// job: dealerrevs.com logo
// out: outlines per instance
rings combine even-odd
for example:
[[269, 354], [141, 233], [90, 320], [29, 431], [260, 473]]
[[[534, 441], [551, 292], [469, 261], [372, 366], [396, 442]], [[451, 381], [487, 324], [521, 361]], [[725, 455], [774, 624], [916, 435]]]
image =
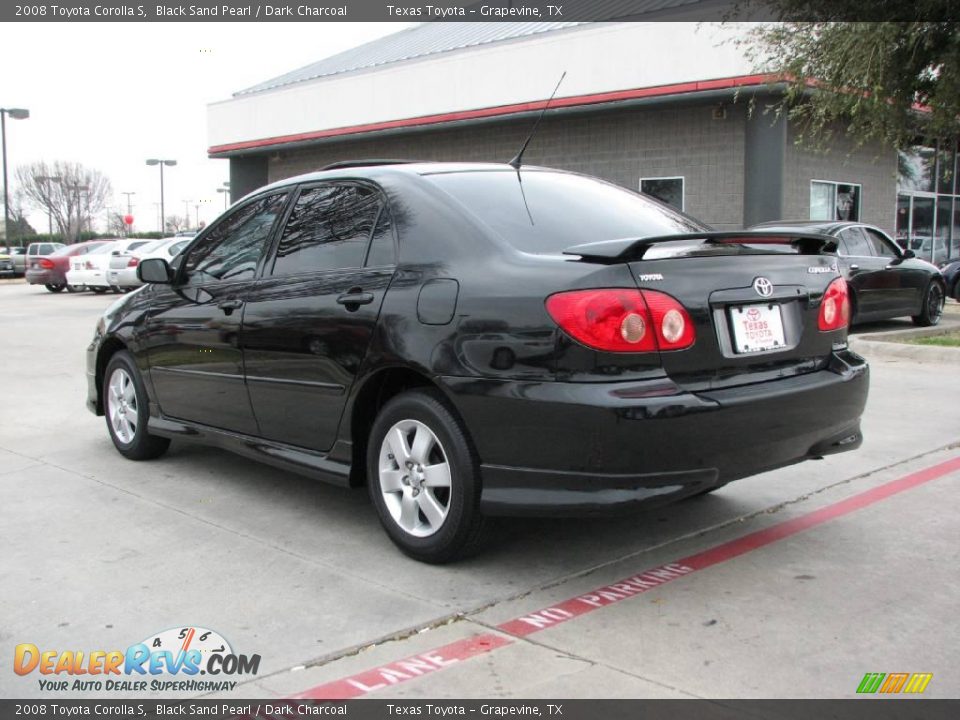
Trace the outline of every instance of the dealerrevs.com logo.
[[248, 655], [235, 653], [231, 645], [217, 632], [201, 627], [182, 627], [169, 629], [151, 636], [122, 650], [63, 650], [43, 649], [31, 643], [17, 644], [14, 653], [14, 672], [21, 676], [37, 676], [40, 690], [51, 692], [85, 691], [158, 692], [207, 692], [233, 690], [239, 682], [227, 678], [257, 674], [261, 658], [259, 654]]

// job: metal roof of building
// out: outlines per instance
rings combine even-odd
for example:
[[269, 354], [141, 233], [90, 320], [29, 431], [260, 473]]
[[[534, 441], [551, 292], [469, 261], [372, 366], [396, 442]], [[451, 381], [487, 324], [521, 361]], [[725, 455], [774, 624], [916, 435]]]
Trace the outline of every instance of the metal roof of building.
[[551, 32], [583, 24], [575, 22], [497, 22], [493, 23], [471, 22], [427, 22], [367, 43], [234, 93], [234, 97], [249, 95], [319, 78], [362, 70], [465, 48]]

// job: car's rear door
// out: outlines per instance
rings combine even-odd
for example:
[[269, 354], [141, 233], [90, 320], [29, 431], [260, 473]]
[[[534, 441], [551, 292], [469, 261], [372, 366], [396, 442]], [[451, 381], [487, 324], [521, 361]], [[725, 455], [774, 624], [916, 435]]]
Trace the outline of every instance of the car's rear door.
[[384, 197], [377, 188], [360, 183], [328, 183], [302, 187], [262, 277], [248, 296], [242, 335], [247, 385], [262, 437], [316, 450], [327, 450], [333, 445], [348, 394], [374, 332], [383, 298], [394, 272], [394, 235]]
[[144, 338], [150, 367], [150, 375], [161, 410], [166, 416], [251, 435], [257, 435], [257, 425], [251, 409], [244, 378], [240, 334], [245, 301], [253, 287], [286, 204], [288, 192], [280, 191], [256, 197], [235, 208], [211, 227], [187, 250], [179, 269], [176, 283], [171, 286], [156, 285]]

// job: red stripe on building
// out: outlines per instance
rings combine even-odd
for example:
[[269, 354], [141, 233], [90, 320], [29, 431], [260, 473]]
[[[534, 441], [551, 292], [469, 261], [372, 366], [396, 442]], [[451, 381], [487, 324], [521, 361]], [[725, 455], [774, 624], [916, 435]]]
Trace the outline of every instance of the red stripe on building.
[[[209, 156], [245, 150], [272, 148], [288, 144], [395, 129], [413, 128], [460, 121], [490, 118], [540, 110], [545, 106], [547, 101], [536, 101], [402, 119], [293, 134], [212, 146], [208, 151]], [[710, 80], [679, 83], [643, 88], [558, 98], [550, 104], [551, 108], [575, 107], [714, 90], [759, 85], [775, 80], [776, 76], [768, 74], [755, 74]]]
[[[727, 561], [871, 505], [899, 493], [960, 470], [959, 456], [886, 483], [814, 511], [757, 531], [667, 564], [656, 567], [498, 625], [497, 630], [519, 637], [527, 636], [646, 592], [676, 579]], [[467, 659], [514, 643], [511, 638], [493, 634], [484, 634], [452, 643], [440, 648], [312, 688], [298, 695], [296, 699], [343, 699], [354, 698], [435, 672]]]

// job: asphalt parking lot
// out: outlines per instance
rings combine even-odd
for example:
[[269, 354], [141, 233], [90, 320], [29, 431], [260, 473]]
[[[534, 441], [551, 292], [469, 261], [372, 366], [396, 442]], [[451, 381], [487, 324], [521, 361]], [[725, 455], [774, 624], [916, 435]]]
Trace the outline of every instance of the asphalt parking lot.
[[[933, 673], [924, 697], [960, 696], [960, 650], [954, 629], [960, 594], [960, 374], [956, 365], [872, 359], [872, 384], [861, 450], [740, 481], [714, 494], [643, 515], [609, 520], [497, 521], [481, 556], [455, 565], [431, 568], [397, 553], [382, 532], [364, 493], [329, 487], [215, 450], [178, 443], [161, 460], [132, 464], [114, 451], [102, 421], [85, 410], [84, 354], [98, 315], [117, 296], [55, 295], [19, 282], [0, 284], [4, 397], [0, 409], [0, 644], [9, 659], [18, 642], [59, 649], [120, 649], [167, 628], [198, 626], [218, 630], [237, 651], [262, 656], [259, 672], [226, 693], [232, 697], [702, 697], [853, 697], [865, 672]], [[0, 696], [43, 697], [36, 675], [20, 677], [6, 667], [0, 674]]]

